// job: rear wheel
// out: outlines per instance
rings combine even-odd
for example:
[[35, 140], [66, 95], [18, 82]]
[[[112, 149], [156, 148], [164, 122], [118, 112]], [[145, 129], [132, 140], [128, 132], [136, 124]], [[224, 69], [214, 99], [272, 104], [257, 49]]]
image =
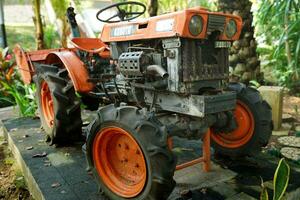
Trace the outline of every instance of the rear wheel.
[[269, 139], [272, 133], [272, 116], [271, 109], [267, 102], [264, 101], [257, 90], [240, 84], [231, 84], [229, 89], [237, 92], [237, 101], [236, 108], [234, 112], [235, 118], [237, 123], [237, 127], [234, 131], [227, 133], [218, 133], [214, 131], [211, 136], [212, 137], [213, 145], [217, 154], [226, 155], [232, 157], [239, 157], [249, 155], [254, 155], [261, 151], [261, 148], [267, 145]]
[[167, 134], [165, 129], [155, 120], [151, 118], [146, 118], [136, 107], [126, 106], [117, 108], [113, 105], [109, 105], [99, 110], [98, 118], [88, 126], [87, 151], [87, 157], [90, 162], [92, 169], [102, 191], [111, 199], [133, 199], [137, 200], [146, 199], [167, 199], [176, 184], [173, 178], [176, 164], [176, 160], [174, 156], [167, 146]]
[[34, 77], [36, 85], [36, 95], [41, 122], [42, 126], [45, 131], [47, 135], [47, 139], [50, 144], [60, 144], [74, 141], [79, 139], [81, 135], [81, 128], [82, 124], [80, 106], [80, 102], [76, 96], [75, 91], [73, 85], [68, 76], [67, 70], [59, 68], [53, 65], [48, 65], [42, 64], [36, 66], [37, 73]]

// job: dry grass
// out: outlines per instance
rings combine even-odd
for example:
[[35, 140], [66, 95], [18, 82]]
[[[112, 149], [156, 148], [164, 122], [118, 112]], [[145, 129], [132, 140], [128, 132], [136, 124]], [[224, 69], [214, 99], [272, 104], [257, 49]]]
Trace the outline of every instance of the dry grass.
[[23, 200], [33, 200], [33, 199], [27, 189], [26, 183], [24, 178], [21, 172], [18, 168], [13, 157], [8, 149], [7, 145], [4, 141], [3, 138], [0, 138], [0, 199], [3, 200], [10, 200], [14, 199]]

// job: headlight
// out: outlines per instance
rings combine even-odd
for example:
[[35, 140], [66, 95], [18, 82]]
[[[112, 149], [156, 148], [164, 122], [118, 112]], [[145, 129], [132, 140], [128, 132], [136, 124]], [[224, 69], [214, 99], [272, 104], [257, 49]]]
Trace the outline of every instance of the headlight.
[[189, 29], [190, 33], [194, 36], [198, 36], [202, 31], [203, 27], [203, 22], [202, 17], [198, 15], [196, 15], [192, 16], [192, 17], [189, 24]]
[[226, 26], [225, 33], [226, 35], [229, 39], [233, 37], [237, 32], [237, 25], [235, 21], [236, 20], [231, 19], [231, 21], [230, 19]]

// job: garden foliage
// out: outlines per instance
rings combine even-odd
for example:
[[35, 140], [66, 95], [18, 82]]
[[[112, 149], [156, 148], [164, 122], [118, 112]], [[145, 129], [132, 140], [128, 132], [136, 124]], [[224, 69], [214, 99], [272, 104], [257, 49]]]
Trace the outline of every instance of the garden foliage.
[[275, 76], [280, 84], [295, 90], [300, 87], [300, 15], [300, 0], [262, 0], [259, 4], [259, 9], [256, 18], [256, 28], [258, 36], [262, 38], [259, 50], [261, 54], [267, 62], [267, 66], [272, 68]]
[[35, 116], [36, 104], [34, 100], [35, 85], [24, 85], [16, 71], [16, 67], [15, 62], [13, 56], [9, 52], [8, 47], [0, 52], [0, 74], [1, 72], [0, 79], [0, 107], [3, 107], [11, 105], [17, 105], [20, 116]]

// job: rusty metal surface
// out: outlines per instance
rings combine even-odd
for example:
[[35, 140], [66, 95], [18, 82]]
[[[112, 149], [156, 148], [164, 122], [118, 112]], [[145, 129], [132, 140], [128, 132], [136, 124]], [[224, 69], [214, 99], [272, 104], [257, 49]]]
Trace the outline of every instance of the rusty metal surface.
[[15, 56], [16, 60], [16, 65], [17, 63], [18, 70], [21, 76], [24, 83], [26, 84], [30, 84], [32, 80], [32, 76], [34, 72], [34, 70], [32, 67], [31, 62], [30, 64], [30, 59], [28, 59], [28, 54], [26, 53], [25, 52], [20, 45], [16, 45], [13, 51], [14, 51]]
[[234, 110], [236, 103], [236, 94], [233, 92], [228, 92], [220, 94], [214, 95], [205, 96], [201, 95], [189, 95], [185, 96], [172, 93], [160, 92], [152, 93], [154, 92], [145, 91], [145, 102], [151, 105], [154, 101], [156, 106], [163, 110], [171, 111], [172, 112], [179, 113], [191, 116], [199, 117], [203, 117], [208, 114], [216, 113], [225, 111]]
[[84, 64], [80, 59], [74, 52], [70, 51], [56, 51], [49, 54], [46, 59], [46, 63], [48, 64], [57, 63], [60, 61], [62, 62], [64, 66], [68, 71], [70, 77], [74, 86], [75, 90], [78, 92], [86, 93], [92, 91], [94, 84], [88, 81], [89, 77], [89, 76], [88, 72]]
[[228, 76], [228, 70], [229, 66], [228, 59], [228, 48], [215, 48], [214, 41], [200, 41], [184, 39], [182, 41], [182, 61], [183, 81], [188, 82], [206, 80], [217, 80], [226, 79]]

